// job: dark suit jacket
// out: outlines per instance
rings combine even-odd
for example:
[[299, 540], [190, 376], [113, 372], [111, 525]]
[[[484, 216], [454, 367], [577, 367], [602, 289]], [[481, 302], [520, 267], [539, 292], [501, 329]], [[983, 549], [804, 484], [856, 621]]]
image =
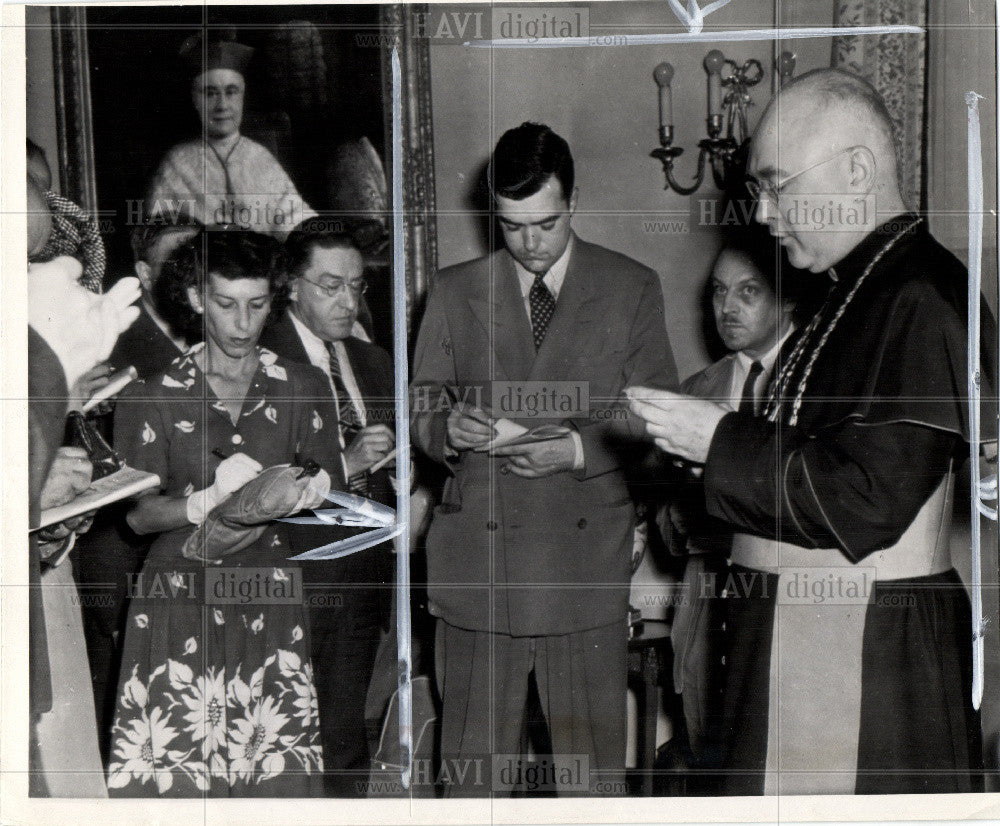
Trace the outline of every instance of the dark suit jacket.
[[[620, 394], [631, 383], [665, 388], [676, 386], [676, 372], [665, 327], [662, 290], [656, 272], [625, 256], [576, 238], [562, 288], [541, 349], [536, 352], [512, 257], [506, 250], [441, 271], [435, 280], [418, 338], [411, 389], [411, 430], [414, 444], [451, 470], [441, 505], [436, 509], [427, 540], [429, 593], [433, 612], [455, 626], [518, 636], [563, 634], [622, 621], [624, 634], [635, 511], [626, 483], [623, 448], [645, 440], [643, 426], [628, 415]], [[491, 380], [581, 383], [589, 385], [590, 413], [563, 421], [580, 431], [586, 468], [533, 481], [499, 473], [500, 462], [483, 453], [465, 452], [454, 462], [445, 458], [447, 392], [474, 402], [479, 391], [483, 403], [499, 411], [501, 400], [492, 393]], [[561, 420], [511, 417], [527, 427]]]
[[[344, 343], [358, 386], [368, 411], [368, 425], [383, 423], [394, 429], [394, 372], [392, 359], [382, 348], [350, 336]], [[304, 575], [311, 572], [332, 582], [391, 583], [393, 578], [394, 563], [390, 545], [386, 543], [341, 559], [322, 563], [309, 563], [304, 566]], [[266, 327], [258, 343], [279, 355], [299, 363], [310, 364], [306, 351], [287, 310], [281, 317]], [[332, 526], [317, 527], [289, 525], [289, 542], [296, 554], [357, 533], [357, 529]], [[395, 494], [389, 480], [389, 472], [384, 468], [372, 475], [372, 499], [391, 506], [395, 505]]]
[[[41, 336], [28, 327], [29, 386], [29, 526], [39, 522], [41, 492], [56, 452], [61, 442], [68, 403], [68, 390], [63, 368], [58, 358]], [[29, 601], [29, 660], [30, 682], [29, 707], [33, 719], [51, 709], [52, 696], [48, 650], [40, 585], [40, 558], [37, 538], [33, 533], [29, 539], [29, 583], [31, 590]]]
[[138, 373], [138, 378], [145, 380], [163, 373], [171, 363], [181, 352], [150, 316], [145, 307], [140, 303], [140, 316], [118, 339], [108, 360], [118, 370], [134, 366]]

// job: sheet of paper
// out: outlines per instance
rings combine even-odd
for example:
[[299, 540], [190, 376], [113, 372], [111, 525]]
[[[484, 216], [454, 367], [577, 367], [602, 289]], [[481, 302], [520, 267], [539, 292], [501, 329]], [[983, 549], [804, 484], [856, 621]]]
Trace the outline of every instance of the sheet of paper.
[[31, 528], [32, 531], [48, 526], [96, 509], [160, 485], [159, 476], [132, 468], [127, 466], [116, 472], [93, 482], [89, 488], [71, 501], [63, 505], [42, 511], [39, 524]]

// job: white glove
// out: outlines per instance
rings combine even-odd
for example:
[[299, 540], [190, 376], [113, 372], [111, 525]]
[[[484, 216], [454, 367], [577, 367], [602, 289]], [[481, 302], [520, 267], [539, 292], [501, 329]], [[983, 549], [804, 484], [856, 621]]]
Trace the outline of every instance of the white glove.
[[230, 495], [258, 476], [264, 468], [260, 463], [243, 453], [237, 453], [220, 463], [215, 472], [213, 484], [208, 488], [190, 494], [187, 498], [187, 519], [195, 525], [201, 524], [212, 509]]
[[293, 513], [309, 509], [316, 509], [327, 502], [325, 496], [331, 488], [331, 480], [329, 475], [326, 471], [321, 469], [314, 476], [310, 478], [295, 507]]

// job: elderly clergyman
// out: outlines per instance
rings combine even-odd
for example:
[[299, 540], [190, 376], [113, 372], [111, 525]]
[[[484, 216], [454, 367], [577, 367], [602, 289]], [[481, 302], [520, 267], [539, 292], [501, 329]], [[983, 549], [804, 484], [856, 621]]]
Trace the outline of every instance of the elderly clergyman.
[[966, 268], [929, 235], [924, 219], [906, 210], [899, 190], [891, 122], [880, 96], [863, 80], [838, 70], [817, 70], [790, 82], [767, 107], [754, 134], [748, 168], [750, 187], [758, 202], [756, 216], [781, 241], [793, 266], [829, 275], [829, 296], [792, 346], [785, 348], [762, 416], [729, 411], [711, 402], [633, 387], [633, 407], [660, 448], [704, 467], [705, 506], [736, 529], [725, 591], [728, 642], [725, 681], [726, 791], [738, 794], [962, 792], [980, 788], [982, 759], [979, 715], [971, 705], [971, 627], [969, 599], [950, 558], [948, 538], [955, 473], [969, 450]]
[[204, 40], [200, 34], [186, 39], [180, 50], [180, 56], [191, 78], [192, 102], [200, 120], [201, 130], [198, 136], [173, 146], [161, 162], [151, 182], [146, 198], [146, 208], [150, 216], [172, 216], [182, 211], [189, 213], [204, 225], [234, 226], [271, 235], [282, 241], [296, 225], [317, 215], [303, 199], [283, 167], [265, 147], [242, 134], [247, 69], [255, 50], [234, 40]]

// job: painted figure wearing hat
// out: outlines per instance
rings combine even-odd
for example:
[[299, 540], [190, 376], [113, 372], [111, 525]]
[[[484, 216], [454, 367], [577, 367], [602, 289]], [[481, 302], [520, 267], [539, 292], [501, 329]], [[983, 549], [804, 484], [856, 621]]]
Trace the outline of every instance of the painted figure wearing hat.
[[241, 134], [246, 71], [255, 50], [234, 40], [206, 40], [199, 35], [186, 39], [179, 54], [190, 72], [192, 101], [201, 121], [201, 136], [173, 147], [164, 158], [153, 178], [146, 200], [148, 213], [166, 216], [185, 212], [207, 225], [222, 225], [250, 229], [282, 239], [300, 222], [317, 215], [303, 199], [282, 166], [265, 147]]

